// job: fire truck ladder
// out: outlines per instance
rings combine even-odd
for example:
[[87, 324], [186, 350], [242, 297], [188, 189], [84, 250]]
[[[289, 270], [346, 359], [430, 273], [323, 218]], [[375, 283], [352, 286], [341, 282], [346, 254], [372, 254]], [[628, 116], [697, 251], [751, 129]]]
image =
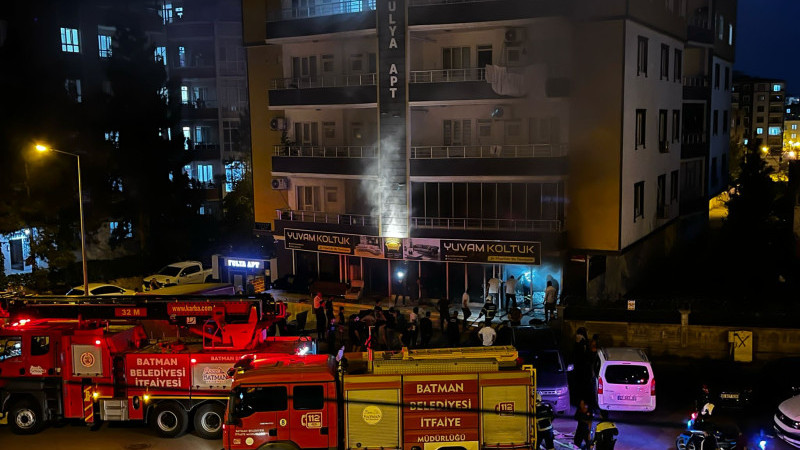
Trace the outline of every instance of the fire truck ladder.
[[398, 374], [414, 374], [437, 373], [444, 371], [451, 372], [477, 372], [496, 371], [502, 367], [516, 367], [517, 361], [517, 353], [513, 346], [501, 346], [497, 347], [474, 347], [447, 349], [431, 349], [409, 350], [405, 348], [400, 352], [375, 352], [372, 364], [372, 373], [377, 374], [393, 373]]

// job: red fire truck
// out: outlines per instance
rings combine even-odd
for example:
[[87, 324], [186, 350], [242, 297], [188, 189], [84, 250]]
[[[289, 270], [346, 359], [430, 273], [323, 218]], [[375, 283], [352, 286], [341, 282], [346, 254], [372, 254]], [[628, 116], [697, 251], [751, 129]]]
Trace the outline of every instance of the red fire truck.
[[[266, 338], [266, 328], [286, 316], [285, 305], [254, 299], [224, 301], [220, 299], [135, 298], [115, 301], [106, 299], [84, 299], [71, 305], [56, 300], [39, 302], [26, 297], [25, 312], [39, 317], [69, 315], [70, 311], [83, 315], [113, 317], [119, 319], [51, 318], [23, 319], [20, 315], [22, 309], [11, 306], [12, 323], [0, 328], [0, 417], [7, 415], [12, 431], [23, 434], [37, 433], [48, 422], [63, 419], [81, 419], [87, 422], [140, 420], [151, 424], [163, 437], [181, 436], [193, 422], [196, 433], [205, 438], [220, 438], [222, 419], [231, 383], [226, 373], [244, 354], [253, 354], [261, 358], [313, 352], [313, 342], [307, 337]], [[248, 310], [247, 320], [239, 323], [228, 320]], [[162, 313], [167, 313], [168, 319], [157, 319]]]
[[326, 361], [274, 361], [246, 366], [235, 373], [223, 430], [223, 445], [225, 450], [371, 449], [436, 450], [444, 448], [464, 450], [532, 448], [536, 438], [534, 415], [535, 372], [532, 368], [516, 369], [516, 351], [511, 347], [406, 351], [400, 354], [377, 353], [372, 360], [348, 354], [338, 365], [333, 358]]

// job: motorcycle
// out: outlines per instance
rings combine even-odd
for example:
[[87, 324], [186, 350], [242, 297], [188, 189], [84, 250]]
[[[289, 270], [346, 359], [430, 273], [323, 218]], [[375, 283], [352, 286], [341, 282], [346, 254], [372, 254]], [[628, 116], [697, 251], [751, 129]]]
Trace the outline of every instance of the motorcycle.
[[713, 404], [708, 403], [703, 406], [701, 410], [693, 412], [690, 418], [687, 422], [687, 430], [683, 431], [676, 439], [676, 448], [679, 450], [732, 450], [736, 447], [739, 434], [739, 429], [735, 426], [723, 426], [711, 420], [711, 414], [714, 408]]

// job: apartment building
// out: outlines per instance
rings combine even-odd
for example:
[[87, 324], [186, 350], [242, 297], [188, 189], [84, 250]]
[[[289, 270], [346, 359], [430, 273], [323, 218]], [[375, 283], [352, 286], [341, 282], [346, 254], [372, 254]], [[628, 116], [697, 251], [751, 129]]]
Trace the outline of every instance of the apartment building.
[[482, 299], [486, 279], [516, 277], [518, 293], [540, 295], [549, 279], [569, 294], [586, 296], [588, 263], [602, 257], [600, 290], [621, 294], [637, 279], [635, 260], [655, 246], [644, 245], [679, 216], [682, 151], [683, 59], [687, 37], [687, 6], [685, 2], [561, 1], [489, 0], [460, 3], [432, 0], [306, 2], [243, 0], [244, 32], [248, 55], [252, 129], [256, 220], [273, 229], [280, 242], [279, 273], [309, 274], [325, 281], [362, 284], [368, 292], [459, 298], [464, 291]]
[[760, 146], [768, 163], [775, 169], [779, 170], [781, 164], [785, 129], [784, 124], [786, 112], [786, 85], [783, 80], [759, 78], [738, 74], [734, 79], [734, 92], [732, 98], [732, 108], [738, 111], [737, 115], [742, 121], [736, 124], [734, 138], [739, 144], [750, 145], [755, 144]]

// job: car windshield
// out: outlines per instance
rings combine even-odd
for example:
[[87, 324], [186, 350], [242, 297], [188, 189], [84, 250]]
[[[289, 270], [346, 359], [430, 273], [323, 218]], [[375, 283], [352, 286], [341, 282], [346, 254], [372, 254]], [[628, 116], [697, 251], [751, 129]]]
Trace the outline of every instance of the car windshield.
[[630, 384], [641, 385], [646, 384], [649, 380], [649, 374], [647, 369], [645, 366], [635, 365], [609, 365], [606, 369], [605, 375], [607, 383], [616, 384]]
[[545, 372], [559, 372], [563, 371], [563, 367], [557, 351], [547, 351], [543, 352], [533, 353], [524, 358], [526, 364], [531, 364], [538, 370]]
[[181, 270], [180, 267], [172, 266], [168, 265], [161, 269], [158, 273], [159, 275], [172, 276], [177, 276]]

